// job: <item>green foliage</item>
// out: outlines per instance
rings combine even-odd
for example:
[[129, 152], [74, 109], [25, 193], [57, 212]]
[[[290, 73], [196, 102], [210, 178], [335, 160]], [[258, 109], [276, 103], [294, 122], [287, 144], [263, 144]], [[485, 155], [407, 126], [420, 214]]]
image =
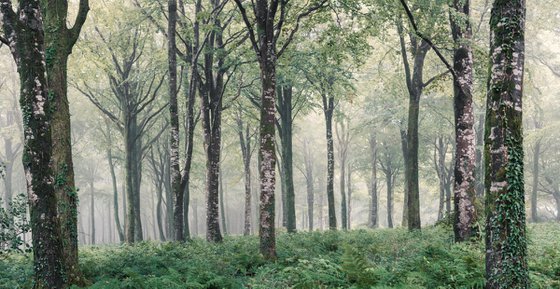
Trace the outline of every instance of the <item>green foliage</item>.
[[[29, 233], [31, 228], [28, 221], [27, 212], [27, 203], [25, 195], [22, 194], [15, 197], [11, 203], [10, 201], [9, 211], [2, 207], [0, 207], [0, 259], [6, 258], [8, 254], [16, 252], [21, 253], [30, 251], [30, 245], [23, 240], [24, 234]], [[0, 203], [2, 203], [2, 199], [0, 197]]]
[[[124, 288], [249, 288], [261, 289], [282, 288], [484, 288], [484, 245], [480, 242], [454, 244], [452, 231], [447, 227], [432, 227], [416, 233], [410, 233], [405, 230], [357, 230], [344, 233], [334, 231], [290, 234], [279, 234], [278, 239], [278, 261], [267, 263], [258, 253], [258, 239], [254, 237], [227, 237], [222, 244], [210, 244], [197, 239], [185, 244], [171, 243], [141, 243], [134, 246], [104, 246], [84, 248], [79, 252], [83, 274], [93, 283], [89, 288], [119, 289]], [[532, 288], [560, 288], [560, 245], [557, 240], [560, 230], [560, 224], [537, 224], [529, 227], [529, 264]], [[0, 288], [30, 288], [32, 272], [30, 255], [12, 255], [0, 261]]]

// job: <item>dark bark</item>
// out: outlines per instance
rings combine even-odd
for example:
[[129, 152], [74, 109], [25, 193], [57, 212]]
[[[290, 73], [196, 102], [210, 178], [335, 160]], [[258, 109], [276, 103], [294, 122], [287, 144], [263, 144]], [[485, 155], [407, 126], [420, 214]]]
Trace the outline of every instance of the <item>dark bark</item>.
[[412, 66], [409, 62], [407, 49], [407, 45], [404, 39], [402, 23], [398, 21], [397, 25], [401, 49], [401, 55], [403, 60], [406, 79], [406, 83], [409, 96], [408, 117], [408, 122], [406, 135], [407, 139], [407, 148], [405, 164], [405, 173], [407, 201], [407, 223], [409, 230], [418, 230], [421, 228], [419, 191], [418, 166], [418, 158], [419, 140], [418, 136], [420, 104], [420, 100], [425, 84], [423, 81], [423, 71], [426, 55], [430, 49], [429, 43], [425, 39], [420, 40], [410, 34], [410, 44], [412, 52]]
[[86, 285], [80, 270], [78, 262], [77, 208], [78, 204], [77, 190], [75, 186], [71, 141], [71, 128], [69, 104], [67, 94], [67, 61], [78, 38], [82, 27], [85, 22], [89, 9], [89, 0], [80, 0], [77, 17], [72, 28], [67, 27], [68, 1], [40, 0], [43, 13], [43, 21], [45, 29], [45, 51], [48, 92], [49, 97], [53, 100], [52, 133], [53, 148], [52, 165], [57, 181], [56, 191], [63, 244], [64, 262], [66, 267], [67, 281], [69, 285], [75, 284], [81, 286]]
[[394, 228], [393, 215], [393, 204], [394, 194], [393, 192], [395, 183], [395, 179], [399, 169], [397, 165], [394, 162], [394, 157], [391, 153], [388, 147], [384, 143], [383, 151], [381, 156], [379, 160], [379, 164], [381, 169], [385, 176], [387, 195], [387, 224], [388, 228]]
[[[408, 176], [405, 170], [404, 179], [404, 192], [403, 207], [402, 226], [404, 227], [408, 227], [408, 186], [405, 184], [408, 184]], [[403, 158], [403, 163], [406, 165], [408, 162], [408, 141], [407, 132], [401, 128], [400, 133], [401, 143], [401, 147]]]
[[326, 131], [327, 149], [327, 195], [328, 211], [329, 229], [334, 230], [337, 228], [336, 221], [335, 202], [334, 195], [334, 164], [335, 166], [334, 155], [333, 129], [332, 122], [333, 124], [334, 102], [334, 97], [325, 95], [327, 93], [322, 93], [323, 110], [325, 118]]
[[168, 59], [169, 83], [168, 87], [170, 100], [169, 104], [170, 116], [170, 167], [171, 187], [174, 198], [173, 202], [175, 205], [173, 224], [174, 230], [174, 240], [181, 242], [184, 241], [183, 210], [183, 206], [184, 190], [181, 190], [181, 179], [179, 149], [180, 138], [177, 93], [177, 59], [176, 36], [177, 14], [177, 0], [168, 0], [168, 28], [167, 32], [168, 40]]
[[281, 169], [283, 200], [283, 220], [288, 232], [291, 233], [296, 231], [295, 193], [294, 191], [293, 168], [293, 147], [292, 143], [293, 133], [293, 120], [292, 111], [293, 87], [287, 80], [281, 85], [277, 85], [277, 96], [278, 100], [277, 109], [280, 117], [277, 123], [281, 146]]
[[499, 0], [494, 2], [490, 23], [491, 32], [490, 59], [491, 70], [488, 82], [488, 88], [485, 132], [486, 204], [487, 221], [486, 226], [486, 288], [529, 288], [529, 277], [527, 263], [527, 242], [525, 222], [525, 197], [524, 193], [522, 103], [525, 48], [525, 0], [513, 0], [507, 1]]
[[12, 8], [11, 0], [0, 0], [0, 16], [3, 26], [4, 38], [10, 47], [14, 59], [17, 65], [20, 81], [20, 104], [23, 115], [24, 140], [23, 165], [26, 178], [27, 192], [30, 211], [30, 221], [32, 233], [33, 257], [35, 288], [62, 288], [66, 286], [66, 270], [60, 222], [57, 210], [57, 198], [55, 188], [57, 180], [51, 165], [53, 150], [53, 141], [51, 133], [54, 104], [49, 96], [45, 53], [46, 43], [43, 27], [43, 21], [39, 1], [23, 0], [18, 2], [17, 13]]
[[476, 148], [475, 144], [476, 136], [474, 128], [475, 122], [472, 93], [473, 87], [473, 55], [470, 43], [472, 36], [471, 28], [469, 19], [470, 15], [469, 1], [453, 0], [452, 8], [458, 13], [450, 16], [452, 35], [455, 42], [454, 61], [454, 102], [455, 124], [455, 142], [454, 193], [454, 207], [455, 211], [453, 224], [456, 242], [466, 241], [477, 234], [476, 222], [477, 216], [474, 203], [476, 198], [475, 181]]

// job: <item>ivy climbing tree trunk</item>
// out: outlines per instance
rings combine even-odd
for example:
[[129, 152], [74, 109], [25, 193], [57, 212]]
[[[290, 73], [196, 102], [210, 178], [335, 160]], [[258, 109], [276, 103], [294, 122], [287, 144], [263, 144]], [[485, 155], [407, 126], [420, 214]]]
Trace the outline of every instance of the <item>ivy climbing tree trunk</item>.
[[80, 0], [77, 17], [72, 28], [67, 28], [68, 1], [46, 0], [41, 0], [45, 33], [46, 71], [47, 70], [48, 95], [53, 100], [52, 137], [53, 145], [52, 166], [58, 181], [55, 187], [58, 205], [58, 210], [61, 227], [61, 235], [63, 239], [63, 247], [64, 261], [67, 272], [68, 284], [85, 285], [85, 281], [80, 271], [78, 261], [77, 214], [78, 199], [75, 185], [71, 141], [71, 128], [69, 104], [67, 94], [67, 65], [69, 56], [78, 38], [89, 11], [89, 0]]
[[529, 288], [529, 277], [527, 265], [527, 243], [525, 221], [525, 197], [524, 193], [522, 107], [525, 48], [524, 34], [525, 30], [525, 0], [496, 0], [493, 5], [490, 23], [491, 32], [490, 59], [490, 74], [488, 84], [485, 133], [485, 165], [486, 213], [487, 217], [486, 230], [486, 288]]
[[66, 182], [56, 178], [51, 165], [53, 151], [52, 128], [51, 124], [54, 110], [53, 98], [48, 94], [48, 87], [45, 51], [46, 47], [41, 5], [39, 0], [24, 0], [18, 1], [17, 11], [13, 11], [11, 0], [0, 0], [0, 17], [3, 27], [3, 33], [2, 42], [9, 46], [17, 66], [20, 79], [20, 103], [23, 114], [24, 141], [23, 164], [26, 180], [32, 235], [34, 275], [35, 288], [64, 288], [66, 284], [66, 270], [60, 222], [57, 210], [57, 198], [55, 188], [55, 184]]

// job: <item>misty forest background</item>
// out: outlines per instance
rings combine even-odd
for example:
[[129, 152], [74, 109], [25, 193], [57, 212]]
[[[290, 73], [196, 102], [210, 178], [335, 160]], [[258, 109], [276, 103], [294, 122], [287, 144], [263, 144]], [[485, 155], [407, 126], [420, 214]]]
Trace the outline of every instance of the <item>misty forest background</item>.
[[[443, 244], [453, 239], [454, 212], [455, 126], [453, 77], [441, 58], [452, 60], [455, 46], [452, 23], [470, 23], [474, 73], [472, 89], [475, 148], [474, 186], [478, 219], [471, 224], [475, 231], [484, 230], [484, 136], [489, 68], [491, 0], [470, 0], [470, 16], [456, 15], [446, 1], [408, 1], [414, 18], [412, 23], [400, 1], [358, 1], [291, 1], [282, 33], [274, 36], [277, 51], [274, 132], [271, 140], [276, 158], [275, 214], [274, 223], [277, 232], [401, 228], [409, 226], [406, 171], [411, 168], [406, 145], [410, 145], [410, 99], [418, 92], [418, 177], [419, 215], [426, 239], [416, 248], [413, 240], [421, 240], [402, 230], [372, 232], [354, 231], [344, 235], [327, 231], [326, 235], [299, 235], [307, 246], [324, 246], [326, 251], [340, 251], [336, 258], [347, 267], [333, 269], [317, 261], [322, 252], [297, 266], [284, 255], [297, 252], [298, 242], [287, 234], [279, 234], [278, 257], [298, 269], [342, 271], [353, 286], [375, 285], [397, 271], [366, 271], [378, 281], [370, 281], [353, 266], [364, 240], [383, 243], [378, 248], [380, 256], [390, 242], [413, 251], [424, 245]], [[229, 236], [258, 235], [261, 192], [259, 141], [263, 133], [258, 129], [263, 109], [261, 76], [266, 59], [255, 57], [255, 50], [265, 50], [254, 43], [235, 1], [177, 1], [175, 47], [170, 47], [168, 1], [159, 0], [103, 1], [89, 2], [90, 11], [68, 61], [68, 101], [71, 118], [71, 144], [75, 184], [79, 201], [77, 209], [77, 239], [87, 266], [110, 261], [97, 259], [96, 254], [118, 254], [114, 246], [87, 246], [159, 241], [187, 240], [204, 251], [210, 264], [220, 258], [221, 247], [258, 251], [255, 237], [246, 242]], [[560, 8], [556, 0], [539, 0], [526, 2], [523, 131], [525, 205], [528, 223], [560, 222], [560, 81], [560, 52]], [[24, 133], [19, 101], [20, 79], [8, 45], [0, 47], [0, 160], [3, 165], [0, 192], [4, 209], [10, 212], [12, 201], [25, 203], [26, 181], [22, 160]], [[289, 286], [308, 288], [347, 286], [342, 283], [289, 283], [286, 279], [304, 280], [294, 272], [270, 270], [244, 275], [253, 288], [278, 288]], [[547, 234], [560, 231], [556, 224], [531, 225], [528, 230], [552, 249], [541, 254], [559, 257], [559, 245]], [[549, 273], [531, 273], [538, 284], [559, 285], [560, 268], [550, 264]], [[449, 249], [464, 253], [481, 262], [483, 237], [478, 235], [474, 247]], [[176, 187], [183, 191], [184, 216], [174, 215], [177, 205]], [[270, 273], [291, 275], [275, 285], [263, 279]], [[137, 273], [113, 278], [147, 282], [140, 268]], [[76, 18], [79, 1], [69, 1], [69, 21]], [[134, 247], [149, 258], [156, 258], [155, 247]], [[89, 279], [106, 269], [84, 269]], [[20, 236], [23, 243], [31, 243], [29, 227]], [[220, 243], [225, 236], [225, 245], [206, 245], [201, 239]], [[214, 288], [242, 286], [224, 281]], [[328, 242], [355, 244], [329, 248]], [[31, 268], [21, 264], [25, 276], [31, 276]], [[157, 287], [130, 283], [127, 288]], [[246, 2], [247, 12], [253, 22], [253, 9]], [[201, 252], [191, 248], [178, 255]], [[368, 262], [387, 262], [373, 257]], [[416, 88], [418, 73], [423, 74]]]

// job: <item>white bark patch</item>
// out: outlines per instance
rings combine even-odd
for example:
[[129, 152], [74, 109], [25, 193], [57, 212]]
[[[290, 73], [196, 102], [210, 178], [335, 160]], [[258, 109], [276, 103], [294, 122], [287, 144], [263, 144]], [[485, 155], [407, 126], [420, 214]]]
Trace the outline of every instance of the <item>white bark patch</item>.
[[33, 114], [36, 116], [41, 116], [45, 115], [44, 107], [46, 99], [43, 96], [42, 84], [41, 83], [37, 76], [35, 79], [35, 95], [36, 101], [33, 106]]
[[494, 193], [499, 192], [504, 190], [508, 184], [507, 181], [503, 181], [501, 182], [493, 182], [491, 183], [490, 192]]
[[35, 194], [32, 183], [33, 177], [30, 171], [28, 170], [26, 170], [25, 175], [27, 184], [27, 188], [28, 198], [29, 202], [33, 204], [37, 204], [38, 200], [38, 196]]

